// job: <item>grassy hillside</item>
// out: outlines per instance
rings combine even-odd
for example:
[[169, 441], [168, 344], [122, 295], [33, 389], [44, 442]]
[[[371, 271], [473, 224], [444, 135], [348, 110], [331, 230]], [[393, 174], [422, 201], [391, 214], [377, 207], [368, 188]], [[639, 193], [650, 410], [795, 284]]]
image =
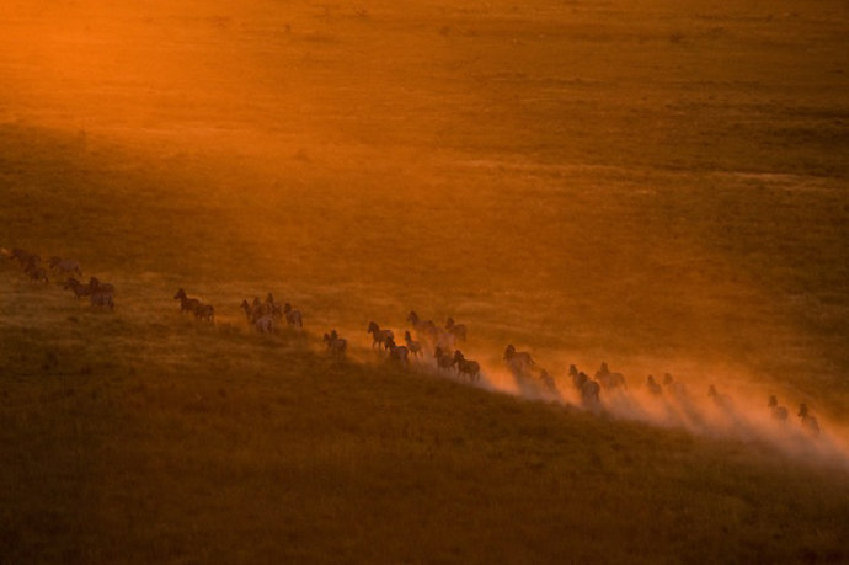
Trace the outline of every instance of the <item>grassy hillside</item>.
[[[115, 312], [96, 311], [57, 285], [32, 283], [10, 260], [0, 263], [0, 559], [3, 563], [199, 561], [709, 562], [846, 561], [849, 556], [846, 408], [849, 206], [847, 198], [846, 13], [840, 2], [714, 2], [489, 3], [463, 6], [440, 2], [311, 5], [249, 2], [54, 3], [10, 8], [0, 31], [0, 246], [78, 259], [85, 273], [116, 284]], [[464, 350], [483, 363], [485, 388], [464, 386], [419, 364], [405, 373], [369, 349], [368, 320], [402, 331], [410, 308], [440, 323], [450, 315], [470, 327]], [[597, 415], [567, 403], [522, 399], [489, 389], [513, 389], [499, 357], [507, 342], [531, 351], [564, 390], [569, 362], [591, 373], [604, 359], [627, 376], [628, 397], [602, 397], [606, 410]], [[303, 310], [307, 332], [264, 336], [249, 330], [237, 304], [270, 291]], [[690, 407], [646, 399], [644, 376], [670, 371], [701, 400], [709, 382], [736, 401], [729, 414], [701, 405]], [[806, 401], [824, 424], [819, 440], [777, 427], [764, 416], [769, 392], [793, 408]], [[217, 307], [214, 325], [181, 316], [172, 297], [179, 286]], [[325, 355], [319, 337], [334, 326], [353, 344], [348, 360], [336, 362]]]
[[[845, 560], [847, 482], [845, 470], [791, 461], [764, 444], [695, 437], [684, 431], [621, 422], [572, 408], [522, 400], [469, 387], [429, 374], [401, 372], [374, 357], [371, 362], [335, 362], [290, 335], [262, 337], [224, 325], [195, 324], [152, 295], [141, 312], [92, 313], [55, 289], [27, 289], [5, 268], [2, 284], [15, 290], [15, 304], [4, 303], [2, 417], [2, 546], [6, 562], [58, 561], [104, 562], [286, 560], [333, 561], [658, 561]], [[39, 321], [20, 327], [8, 321], [31, 316]]]
[[[87, 264], [86, 272], [117, 284], [115, 312], [94, 311], [57, 286], [32, 284], [12, 262], [3, 262], [0, 340], [3, 454], [1, 546], [8, 562], [61, 561], [309, 560], [426, 561], [655, 561], [845, 560], [847, 479], [843, 465], [834, 467], [804, 449], [796, 460], [762, 440], [696, 436], [680, 429], [633, 424], [558, 404], [531, 402], [460, 385], [423, 367], [404, 373], [368, 350], [362, 326], [346, 331], [354, 346], [350, 361], [336, 362], [322, 353], [317, 339], [336, 313], [344, 322], [380, 300], [353, 307], [329, 290], [299, 290], [295, 283], [263, 280], [263, 253], [225, 230], [228, 206], [205, 205], [200, 215], [192, 199], [168, 198], [170, 184], [152, 172], [109, 153], [105, 163], [128, 162], [118, 173], [92, 155], [71, 158], [74, 145], [6, 126], [4, 155], [18, 167], [7, 169], [6, 225], [18, 230], [17, 244], [46, 253], [73, 253]], [[260, 336], [248, 330], [236, 305], [241, 298], [268, 289], [307, 305], [308, 335]], [[188, 286], [218, 306], [218, 322], [211, 326], [181, 315], [171, 297], [176, 286]], [[256, 280], [238, 270], [260, 264]], [[184, 244], [191, 239], [207, 243], [202, 248]], [[115, 190], [120, 185], [152, 190]]]

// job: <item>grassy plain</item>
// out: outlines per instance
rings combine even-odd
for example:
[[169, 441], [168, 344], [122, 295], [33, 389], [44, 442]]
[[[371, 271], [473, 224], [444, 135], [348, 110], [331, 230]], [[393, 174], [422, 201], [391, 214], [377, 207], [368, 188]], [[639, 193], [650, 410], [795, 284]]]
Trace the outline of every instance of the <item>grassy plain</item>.
[[[701, 391], [708, 381], [760, 411], [767, 392], [812, 406], [830, 431], [845, 441], [849, 322], [848, 69], [849, 16], [841, 2], [614, 2], [603, 3], [493, 2], [459, 6], [443, 2], [332, 4], [148, 2], [105, 7], [86, 2], [12, 7], [0, 26], [0, 245], [79, 259], [86, 273], [116, 284], [116, 312], [94, 312], [54, 285], [34, 286], [11, 263], [0, 265], [0, 562], [274, 561], [653, 562], [843, 561], [849, 558], [849, 484], [844, 466], [790, 457], [766, 441], [655, 426], [475, 389], [420, 371], [403, 374], [368, 353], [365, 327], [370, 318], [400, 330], [410, 307], [439, 321], [451, 315], [470, 326], [469, 350], [495, 379], [506, 342], [529, 350], [561, 380], [570, 361], [591, 372], [604, 359], [637, 389], [645, 374], [669, 371]], [[237, 302], [270, 291], [304, 311], [308, 335], [258, 336], [247, 330]], [[181, 317], [171, 296], [180, 286], [217, 306], [215, 326]], [[353, 359], [339, 364], [323, 356], [317, 337], [333, 326], [354, 343]]]

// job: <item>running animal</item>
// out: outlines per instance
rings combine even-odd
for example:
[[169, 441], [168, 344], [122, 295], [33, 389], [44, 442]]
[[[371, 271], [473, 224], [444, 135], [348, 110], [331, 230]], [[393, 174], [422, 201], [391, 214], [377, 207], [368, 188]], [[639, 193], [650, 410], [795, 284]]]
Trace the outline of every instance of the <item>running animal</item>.
[[393, 336], [386, 340], [385, 346], [389, 351], [389, 356], [390, 360], [396, 360], [400, 362], [405, 369], [409, 366], [409, 352], [406, 346], [396, 346]]
[[440, 373], [443, 370], [453, 371], [453, 368], [456, 361], [454, 356], [443, 351], [441, 347], [436, 347], [434, 352], [434, 356], [437, 361], [437, 368]]
[[582, 383], [580, 391], [582, 404], [585, 406], [594, 408], [598, 406], [600, 401], [599, 397], [600, 389], [599, 383], [593, 380], [587, 380]]
[[731, 398], [728, 396], [723, 394], [719, 394], [713, 384], [709, 384], [708, 395], [714, 403], [716, 405], [721, 408], [726, 410], [731, 408]]
[[617, 372], [610, 372], [607, 362], [602, 362], [600, 368], [595, 374], [595, 378], [600, 384], [603, 389], [612, 389], [626, 386], [624, 375]]
[[255, 299], [253, 303], [250, 303], [244, 298], [239, 307], [244, 310], [248, 322], [253, 324], [260, 318], [265, 315], [264, 307]]
[[290, 303], [285, 303], [283, 309], [283, 313], [286, 319], [288, 325], [293, 327], [302, 328], [303, 326], [301, 314], [300, 310], [293, 308]]
[[469, 382], [475, 383], [479, 381], [480, 377], [480, 366], [478, 362], [465, 359], [464, 355], [458, 350], [454, 353], [454, 361], [457, 365], [458, 376], [468, 375]]
[[516, 351], [515, 347], [511, 344], [506, 347], [502, 358], [510, 365], [511, 369], [518, 372], [523, 373], [533, 369], [535, 364], [529, 352], [521, 351]]
[[662, 394], [663, 390], [661, 385], [657, 383], [653, 376], [654, 375], [648, 375], [646, 381], [646, 386], [649, 393], [656, 396]]
[[209, 304], [199, 304], [194, 313], [197, 319], [213, 322], [214, 320], [214, 307]]
[[78, 299], [82, 296], [87, 296], [91, 294], [91, 290], [89, 286], [83, 284], [75, 278], [71, 277], [64, 283], [63, 288], [67, 290], [69, 289], [73, 291], [76, 299]]
[[60, 274], [76, 273], [79, 277], [82, 274], [80, 264], [76, 261], [53, 256], [48, 261], [48, 265], [51, 270]]
[[91, 293], [90, 297], [90, 301], [92, 306], [104, 307], [108, 307], [110, 310], [114, 308], [113, 298], [111, 292], [106, 292], [99, 291]]
[[412, 340], [411, 334], [409, 330], [405, 330], [405, 339], [406, 345], [411, 355], [416, 357], [420, 357], [423, 355], [421, 343], [417, 341]]
[[770, 410], [770, 414], [773, 419], [782, 423], [787, 421], [788, 417], [788, 411], [786, 407], [778, 404], [777, 399], [775, 395], [769, 395], [768, 406]]
[[264, 315], [253, 321], [255, 328], [261, 333], [272, 333], [274, 330], [274, 323], [273, 319], [271, 315]]
[[89, 286], [92, 292], [103, 292], [114, 293], [114, 287], [111, 283], [107, 283], [101, 282], [95, 277], [90, 277]]
[[820, 430], [816, 417], [810, 414], [806, 404], [802, 403], [800, 406], [799, 412], [797, 415], [800, 419], [803, 429], [813, 435], [818, 435]]
[[557, 388], [555, 380], [546, 369], [541, 369], [539, 372], [539, 377], [545, 387], [551, 392], [557, 393]]
[[[194, 313], [200, 305], [199, 299], [195, 298], [189, 298], [183, 288], [179, 288], [173, 299], [179, 299], [181, 303], [181, 313], [186, 312], [190, 312]], [[95, 286], [98, 284], [96, 279], [92, 277]], [[91, 282], [89, 286], [93, 286]]]
[[372, 348], [379, 344], [383, 350], [387, 350], [387, 339], [394, 339], [394, 332], [391, 330], [381, 330], [378, 324], [374, 321], [370, 321], [368, 327], [368, 333], [373, 334], [373, 339]]
[[25, 271], [30, 278], [33, 282], [42, 283], [49, 283], [48, 277], [46, 272], [43, 268], [39, 267], [28, 267]]
[[588, 382], [589, 378], [587, 374], [583, 372], [578, 372], [576, 366], [571, 364], [570, 369], [570, 376], [572, 380], [572, 384], [577, 391], [581, 392], [585, 383]]
[[417, 339], [426, 339], [434, 347], [438, 346], [440, 330], [432, 320], [421, 320], [415, 310], [411, 310], [406, 319], [406, 321], [410, 322], [417, 335]]
[[466, 342], [466, 326], [463, 324], [456, 324], [453, 318], [449, 317], [446, 322], [445, 329], [457, 340]]
[[347, 340], [338, 337], [338, 334], [334, 328], [329, 334], [324, 334], [324, 340], [327, 348], [333, 356], [339, 357], [344, 356], [347, 350]]

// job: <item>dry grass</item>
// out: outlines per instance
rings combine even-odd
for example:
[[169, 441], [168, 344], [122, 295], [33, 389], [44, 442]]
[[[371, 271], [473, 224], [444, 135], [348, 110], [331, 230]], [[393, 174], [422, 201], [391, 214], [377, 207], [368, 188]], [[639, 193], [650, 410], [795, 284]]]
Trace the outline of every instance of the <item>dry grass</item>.
[[[840, 434], [847, 402], [847, 229], [845, 61], [847, 23], [840, 2], [716, 5], [654, 1], [602, 5], [492, 2], [465, 8], [440, 3], [346, 5], [190, 3], [99, 8], [87, 1], [35, 10], [19, 5], [0, 30], [0, 123], [0, 246], [72, 257], [117, 288], [115, 312], [94, 312], [55, 285], [34, 286], [8, 261], [0, 267], [0, 561], [11, 563], [197, 561], [710, 562], [845, 561], [849, 490], [845, 470], [777, 452], [769, 441], [698, 435], [471, 388], [424, 372], [402, 373], [368, 352], [367, 320], [402, 329], [409, 308], [440, 321], [450, 315], [471, 328], [468, 348], [493, 374], [506, 342], [529, 350], [560, 379], [571, 361], [589, 369], [606, 359], [633, 383], [668, 370], [687, 383], [717, 382], [723, 390], [777, 391], [786, 401], [807, 402]], [[246, 329], [238, 301], [270, 291], [302, 309], [309, 334], [256, 335]], [[179, 286], [217, 306], [214, 326], [180, 316], [171, 297]], [[337, 364], [322, 353], [318, 337], [333, 326], [353, 343], [352, 360]]]
[[[676, 559], [687, 561], [844, 559], [846, 474], [791, 463], [763, 445], [694, 438], [686, 433], [618, 422], [580, 411], [472, 389], [427, 374], [403, 373], [383, 365], [333, 361], [278, 336], [267, 342], [255, 336], [186, 324], [172, 311], [165, 329], [90, 313], [18, 339], [5, 330], [6, 349], [25, 354], [5, 356], [2, 421], [4, 453], [3, 484], [14, 486], [3, 493], [3, 548], [9, 561], [202, 561], [268, 560], [463, 561]], [[56, 342], [80, 337], [106, 324], [110, 330], [92, 351]], [[48, 351], [54, 351], [58, 366], [43, 367]]]

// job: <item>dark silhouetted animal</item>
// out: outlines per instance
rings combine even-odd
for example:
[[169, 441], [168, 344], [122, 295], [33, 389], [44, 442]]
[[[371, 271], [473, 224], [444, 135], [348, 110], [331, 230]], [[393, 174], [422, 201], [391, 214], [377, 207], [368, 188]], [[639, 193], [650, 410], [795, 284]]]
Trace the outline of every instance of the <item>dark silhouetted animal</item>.
[[599, 383], [593, 380], [585, 380], [581, 386], [580, 390], [582, 405], [590, 407], [597, 407], [600, 401], [599, 395], [600, 391], [600, 387]]
[[455, 363], [455, 359], [454, 355], [448, 353], [443, 351], [442, 348], [437, 346], [434, 352], [434, 356], [437, 361], [437, 366], [439, 373], [443, 370], [453, 371], [453, 368]]
[[339, 337], [335, 329], [333, 329], [329, 334], [324, 334], [324, 339], [327, 349], [335, 356], [344, 356], [347, 350], [347, 340]]
[[108, 307], [110, 309], [114, 308], [113, 298], [111, 292], [97, 291], [91, 293], [90, 297], [90, 301], [92, 306], [104, 307]]
[[213, 322], [214, 320], [214, 307], [209, 304], [199, 304], [196, 308], [194, 313], [197, 319]]
[[91, 290], [88, 285], [85, 285], [76, 279], [72, 277], [65, 282], [63, 286], [64, 289], [69, 289], [73, 291], [76, 299], [78, 299], [82, 296], [87, 296], [91, 294]]
[[48, 265], [50, 269], [57, 273], [62, 274], [74, 273], [80, 276], [82, 275], [80, 264], [76, 261], [65, 259], [58, 257], [51, 257], [48, 261]]
[[511, 368], [513, 371], [521, 373], [526, 373], [532, 369], [533, 369], [535, 364], [529, 352], [517, 351], [514, 346], [511, 344], [506, 347], [503, 356], [503, 358]]
[[480, 377], [480, 366], [478, 362], [471, 360], [467, 360], [461, 352], [458, 349], [454, 354], [454, 362], [456, 363], [459, 376], [467, 375], [469, 379], [469, 382], [475, 383], [479, 381]]
[[409, 351], [412, 356], [420, 357], [423, 355], [421, 343], [418, 341], [413, 341], [409, 330], [405, 331], [405, 339], [406, 345]]
[[624, 375], [617, 372], [610, 372], [607, 362], [602, 362], [600, 368], [595, 374], [595, 378], [604, 389], [612, 389], [626, 386]]
[[404, 368], [408, 368], [409, 360], [408, 361], [409, 352], [407, 346], [398, 346], [395, 344], [394, 337], [388, 337], [384, 345], [389, 352], [389, 359], [399, 361]]
[[[194, 313], [200, 304], [200, 300], [196, 298], [189, 298], [183, 288], [179, 288], [173, 299], [179, 299], [181, 304], [181, 313], [186, 312]], [[96, 279], [92, 278], [92, 279], [97, 285]]]
[[772, 418], [780, 422], [786, 422], [788, 418], [788, 411], [786, 407], [778, 404], [777, 399], [775, 395], [769, 395], [768, 406], [770, 410], [770, 414]]
[[806, 403], [801, 403], [799, 411], [797, 415], [800, 419], [801, 425], [805, 430], [813, 435], [819, 435], [820, 429], [816, 417], [810, 414]]
[[376, 345], [380, 345], [381, 349], [387, 350], [387, 340], [391, 338], [394, 339], [394, 332], [391, 330], [381, 330], [378, 324], [374, 321], [370, 321], [368, 327], [368, 332], [373, 335], [372, 349]]
[[662, 386], [658, 384], [652, 375], [648, 375], [646, 381], [646, 387], [648, 392], [653, 395], [661, 395], [663, 391]]
[[288, 325], [294, 327], [299, 328], [303, 328], [302, 318], [300, 310], [293, 308], [290, 303], [285, 303], [283, 309], [283, 313], [286, 319]]
[[446, 322], [445, 329], [457, 340], [462, 341], [466, 341], [466, 326], [463, 324], [456, 324], [453, 318], [449, 317]]

